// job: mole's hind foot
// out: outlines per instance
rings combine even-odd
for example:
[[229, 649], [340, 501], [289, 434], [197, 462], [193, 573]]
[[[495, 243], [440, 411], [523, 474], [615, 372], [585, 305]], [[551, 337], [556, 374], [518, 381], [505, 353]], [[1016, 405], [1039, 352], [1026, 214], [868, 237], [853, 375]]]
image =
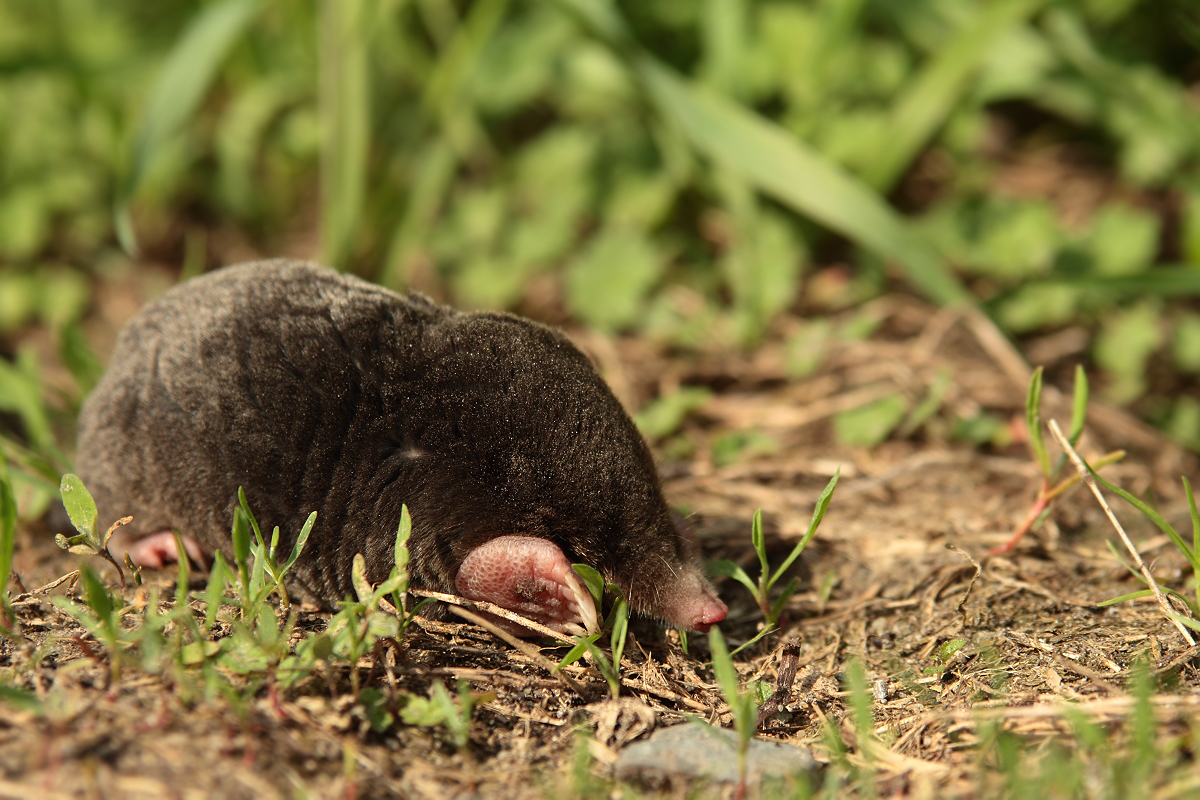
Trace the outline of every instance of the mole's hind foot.
[[[174, 536], [171, 531], [164, 531], [144, 536], [132, 536], [119, 529], [109, 541], [109, 550], [119, 561], [127, 553], [135, 565], [145, 568], [162, 569], [166, 564], [178, 561], [179, 557]], [[185, 550], [192, 562], [204, 569], [207, 565], [207, 560], [203, 551], [195, 540], [185, 534], [182, 538]]]
[[585, 633], [600, 630], [594, 603], [590, 594], [582, 585], [562, 551], [550, 541], [536, 537], [509, 535], [496, 538], [476, 548], [466, 557], [455, 580], [459, 592], [468, 599], [486, 601], [518, 613], [562, 633]]

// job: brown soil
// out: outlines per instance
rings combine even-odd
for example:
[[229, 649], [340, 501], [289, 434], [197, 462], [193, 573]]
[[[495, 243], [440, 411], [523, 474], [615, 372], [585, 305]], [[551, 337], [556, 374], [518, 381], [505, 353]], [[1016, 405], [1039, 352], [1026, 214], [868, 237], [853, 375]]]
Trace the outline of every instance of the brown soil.
[[[763, 724], [762, 736], [814, 747], [822, 759], [822, 723], [831, 719], [859, 758], [838, 676], [851, 657], [861, 657], [871, 682], [887, 685], [876, 702], [878, 789], [881, 795], [970, 796], [978, 787], [978, 727], [990, 719], [1035, 738], [1062, 734], [1064, 700], [1100, 723], [1124, 718], [1130, 709], [1129, 676], [1136, 659], [1146, 658], [1173, 692], [1155, 696], [1164, 732], [1182, 724], [1200, 707], [1197, 653], [1152, 601], [1096, 604], [1141, 588], [1105, 547], [1116, 536], [1093, 497], [1078, 487], [1057, 500], [1046, 522], [1005, 556], [987, 556], [1025, 518], [1041, 480], [1022, 439], [1028, 366], [987, 323], [971, 312], [939, 310], [893, 297], [866, 308], [880, 323], [868, 341], [834, 341], [819, 370], [805, 378], [788, 378], [786, 339], [800, 321], [784, 320], [767, 343], [754, 351], [674, 354], [643, 341], [579, 337], [631, 407], [680, 385], [707, 385], [715, 396], [684, 425], [696, 456], [663, 464], [668, 499], [688, 511], [707, 555], [758, 568], [748, 535], [751, 515], [762, 507], [773, 563], [779, 563], [807, 527], [816, 497], [839, 465], [842, 475], [827, 518], [796, 569], [802, 583], [779, 630], [738, 656], [742, 677], [775, 684], [785, 644], [798, 656], [798, 675], [779, 712]], [[219, 697], [182, 697], [175, 680], [129, 670], [113, 685], [96, 644], [40, 594], [16, 604], [26, 646], [1, 645], [0, 666], [14, 684], [55, 701], [43, 718], [6, 706], [0, 721], [0, 797], [554, 797], [572, 794], [571, 769], [586, 752], [597, 787], [609, 778], [620, 747], [651, 728], [694, 716], [731, 724], [698, 635], [686, 657], [675, 633], [636, 625], [626, 652], [621, 702], [612, 703], [600, 675], [581, 664], [566, 670], [583, 695], [544, 668], [564, 651], [543, 646], [545, 658], [533, 657], [470, 625], [425, 621], [410, 629], [403, 654], [360, 665], [371, 686], [425, 695], [433, 680], [462, 681], [497, 696], [476, 710], [469, 748], [456, 752], [445, 730], [400, 725], [376, 734], [350, 694], [347, 675], [318, 675], [287, 692], [258, 691], [241, 707]], [[1080, 451], [1089, 458], [1120, 447], [1130, 454], [1103, 474], [1136, 494], [1151, 495], [1168, 518], [1190, 531], [1179, 476], [1197, 476], [1196, 461], [1124, 413], [1093, 403]], [[952, 378], [941, 410], [909, 437], [866, 450], [836, 444], [832, 415], [896, 391], [918, 402], [943, 370]], [[1183, 591], [1191, 571], [1166, 538], [1113, 497], [1112, 501], [1162, 585]], [[20, 538], [14, 568], [31, 589], [73, 569], [74, 559], [28, 528]], [[717, 467], [708, 445], [723, 433], [760, 430], [778, 443], [775, 452]], [[731, 612], [722, 629], [732, 644], [752, 638], [763, 617], [742, 585], [727, 580], [718, 587]], [[950, 421], [982, 412], [1006, 421], [1010, 444], [979, 447], [950, 441]], [[1048, 387], [1045, 416], [1069, 420], [1069, 402]], [[305, 614], [301, 627], [320, 628], [321, 615]], [[961, 638], [967, 644], [950, 657], [943, 645]]]

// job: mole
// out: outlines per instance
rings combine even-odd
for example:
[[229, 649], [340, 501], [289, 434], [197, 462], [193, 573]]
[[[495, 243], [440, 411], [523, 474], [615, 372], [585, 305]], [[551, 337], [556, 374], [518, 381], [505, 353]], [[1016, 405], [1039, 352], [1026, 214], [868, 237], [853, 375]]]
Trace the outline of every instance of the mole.
[[352, 594], [351, 562], [362, 552], [370, 582], [379, 583], [390, 573], [402, 505], [411, 510], [410, 575], [413, 586], [491, 602], [566, 633], [597, 629], [597, 610], [570, 565], [585, 562], [622, 590], [632, 610], [678, 627], [706, 631], [728, 612], [701, 571], [694, 545], [671, 516], [648, 445], [590, 361], [560, 331], [508, 313], [455, 311], [414, 292], [403, 295], [310, 262], [274, 259], [224, 267], [178, 285], [147, 305], [121, 330], [107, 371], [80, 410], [76, 470], [96, 500], [103, 521], [133, 515], [122, 543], [136, 563], [154, 568], [177, 557], [171, 529], [181, 532], [191, 557], [232, 552], [230, 528], [240, 486], [263, 529], [281, 528], [281, 552], [289, 552], [308, 514], [317, 511], [316, 524], [293, 573], [303, 590], [330, 606]]

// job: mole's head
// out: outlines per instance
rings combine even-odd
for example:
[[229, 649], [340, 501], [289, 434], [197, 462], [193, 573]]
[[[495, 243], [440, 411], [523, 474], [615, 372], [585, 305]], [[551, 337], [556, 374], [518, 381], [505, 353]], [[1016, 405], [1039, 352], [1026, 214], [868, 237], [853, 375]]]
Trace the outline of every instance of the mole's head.
[[413, 564], [428, 574], [413, 576], [476, 599], [487, 600], [562, 630], [595, 627], [596, 616], [590, 597], [575, 578], [571, 562], [588, 563], [623, 591], [632, 609], [679, 627], [705, 631], [728, 613], [701, 571], [692, 545], [677, 528], [665, 503], [650, 452], [637, 429], [588, 360], [557, 331], [503, 314], [455, 315], [425, 332], [427, 359], [420, 368], [423, 414], [408, 415], [413, 484], [422, 488], [408, 499], [416, 528], [423, 525], [432, 534], [413, 544]]

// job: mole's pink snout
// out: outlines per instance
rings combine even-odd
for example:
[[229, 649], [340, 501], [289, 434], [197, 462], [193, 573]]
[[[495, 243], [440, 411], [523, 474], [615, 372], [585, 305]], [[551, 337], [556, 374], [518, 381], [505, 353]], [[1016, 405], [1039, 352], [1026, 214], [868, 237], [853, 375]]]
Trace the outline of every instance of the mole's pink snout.
[[665, 593], [662, 615], [670, 625], [705, 632], [714, 624], [726, 619], [729, 609], [716, 595], [710, 584], [694, 568], [688, 567], [679, 577], [673, 590]]

